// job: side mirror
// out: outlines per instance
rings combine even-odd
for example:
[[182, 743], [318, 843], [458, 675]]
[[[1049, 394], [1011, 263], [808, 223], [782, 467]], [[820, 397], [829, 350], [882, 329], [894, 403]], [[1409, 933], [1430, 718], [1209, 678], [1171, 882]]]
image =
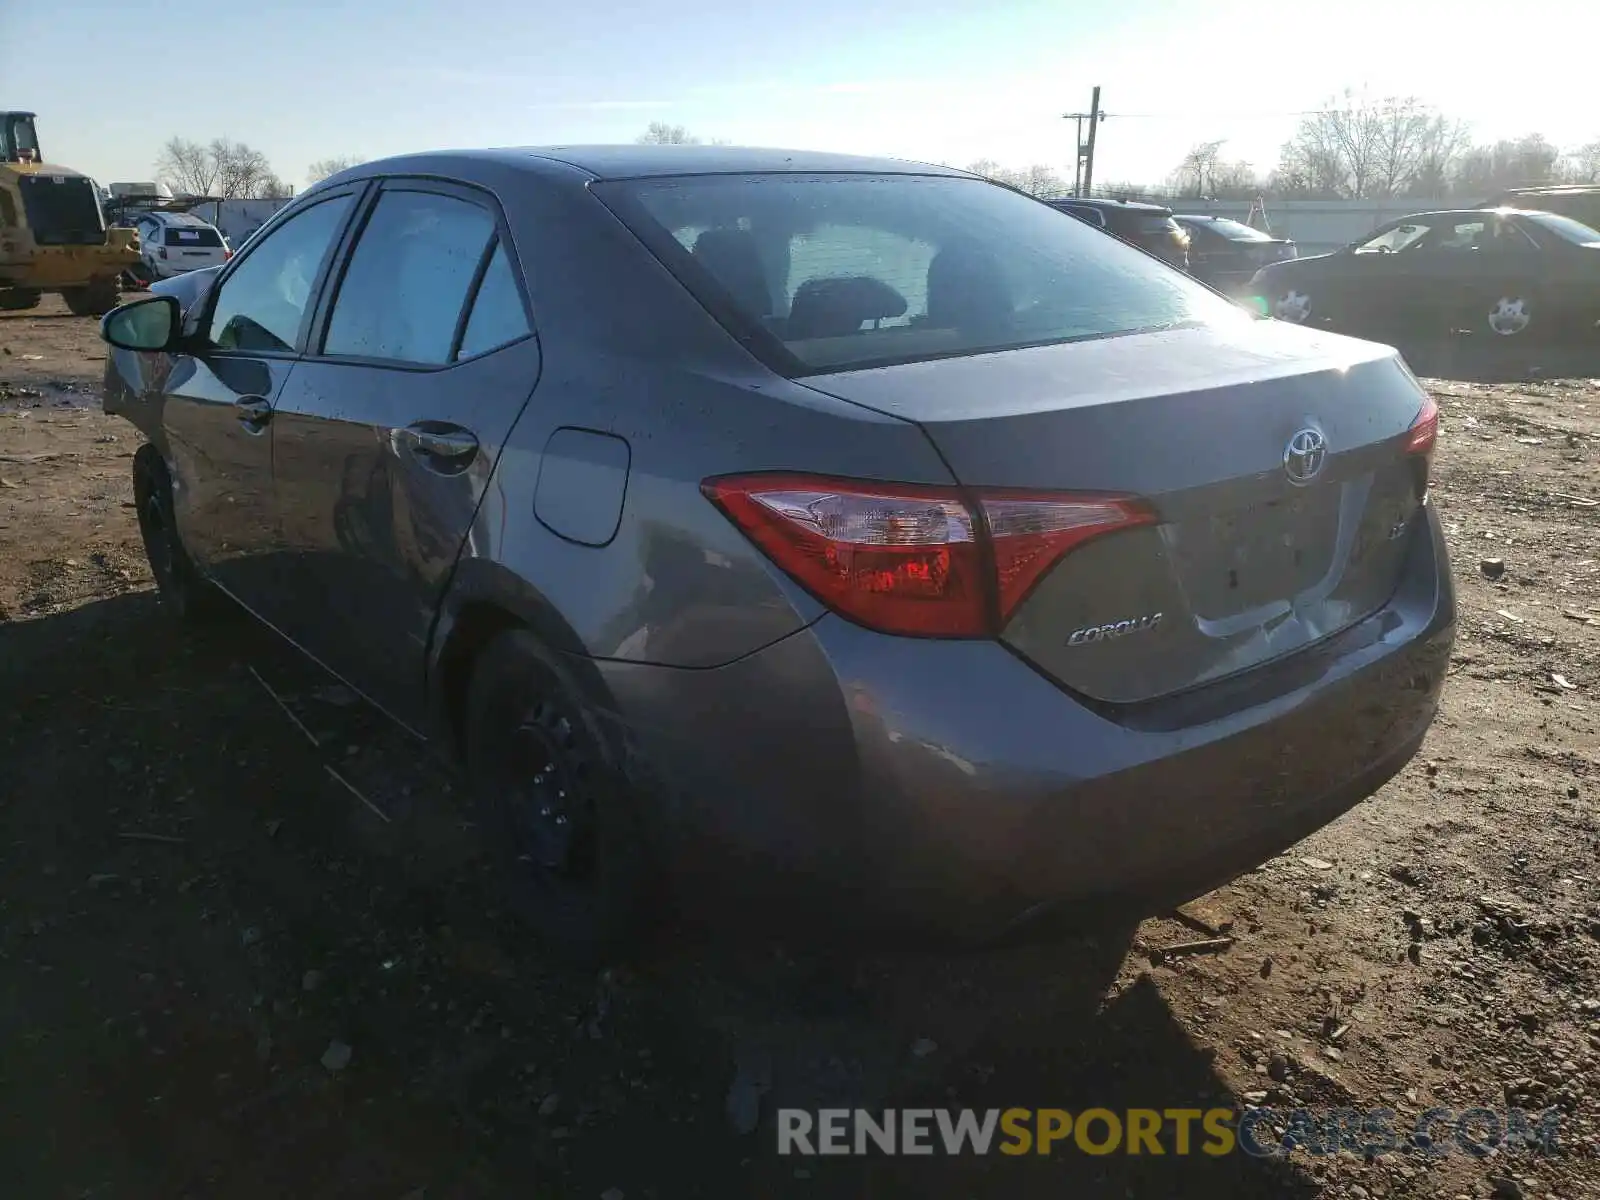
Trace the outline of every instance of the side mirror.
[[174, 349], [181, 335], [181, 308], [175, 297], [159, 295], [133, 301], [115, 309], [102, 318], [100, 332], [103, 340], [114, 347], [139, 352], [162, 352]]

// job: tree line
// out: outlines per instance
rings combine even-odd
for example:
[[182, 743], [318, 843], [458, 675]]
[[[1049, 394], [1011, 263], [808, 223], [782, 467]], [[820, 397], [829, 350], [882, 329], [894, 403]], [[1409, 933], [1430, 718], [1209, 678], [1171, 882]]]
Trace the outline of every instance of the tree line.
[[[229, 199], [286, 198], [295, 190], [275, 173], [265, 154], [245, 143], [220, 136], [204, 143], [173, 136], [162, 148], [155, 165], [157, 178], [175, 194]], [[312, 184], [362, 161], [359, 157], [346, 156], [318, 160], [308, 170], [307, 183]]]
[[[1301, 118], [1270, 169], [1226, 155], [1227, 137], [1198, 142], [1159, 184], [1106, 183], [1095, 190], [1112, 195], [1229, 199], [1380, 199], [1394, 197], [1478, 202], [1508, 187], [1563, 183], [1600, 183], [1600, 140], [1563, 150], [1538, 132], [1491, 142], [1474, 142], [1469, 127], [1415, 97], [1372, 98], [1349, 90]], [[1006, 168], [990, 160], [980, 160], [967, 168], [1039, 196], [1060, 195], [1070, 191], [1071, 184], [1050, 166], [1034, 165], [1024, 169]]]
[[[227, 199], [286, 198], [295, 190], [275, 172], [265, 154], [243, 142], [220, 136], [204, 143], [175, 136], [164, 144], [155, 163], [156, 177], [176, 195], [204, 196]], [[635, 140], [642, 144], [700, 144], [702, 139], [682, 126], [656, 121]], [[320, 159], [309, 166], [306, 181], [308, 186], [365, 161], [360, 156], [348, 155]], [[712, 144], [723, 144], [713, 138]]]
[[[1415, 97], [1374, 97], [1348, 90], [1302, 118], [1268, 170], [1226, 154], [1229, 138], [1198, 141], [1161, 183], [1106, 182], [1095, 190], [1110, 195], [1229, 199], [1379, 199], [1393, 197], [1477, 202], [1508, 187], [1554, 183], [1600, 183], [1600, 140], [1563, 150], [1538, 132], [1492, 142], [1474, 142], [1469, 127]], [[234, 198], [284, 197], [294, 190], [274, 173], [265, 155], [246, 144], [223, 137], [204, 143], [174, 137], [165, 144], [156, 165], [158, 177], [176, 193]], [[1053, 167], [1040, 163], [1017, 169], [983, 158], [965, 168], [1039, 196], [1061, 196], [1071, 191], [1071, 182]], [[635, 139], [642, 144], [701, 144], [702, 139], [684, 126], [655, 121]], [[363, 161], [355, 155], [322, 159], [309, 167], [308, 185]]]

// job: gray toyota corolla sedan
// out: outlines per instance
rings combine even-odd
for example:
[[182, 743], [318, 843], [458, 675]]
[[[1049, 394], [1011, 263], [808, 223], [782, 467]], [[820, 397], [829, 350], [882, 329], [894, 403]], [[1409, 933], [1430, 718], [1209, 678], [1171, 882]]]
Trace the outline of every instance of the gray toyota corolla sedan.
[[1363, 799], [1408, 762], [1434, 715], [1453, 637], [1454, 605], [1441, 530], [1426, 492], [1438, 412], [1393, 349], [1259, 319], [1150, 257], [1015, 191], [945, 168], [818, 154], [694, 147], [573, 147], [424, 154], [355, 167], [299, 196], [224, 267], [187, 276], [107, 316], [107, 405], [148, 437], [133, 463], [139, 516], [164, 607], [198, 619], [229, 596], [408, 727], [463, 760], [517, 907], [558, 944], [592, 950], [639, 928], [662, 884], [740, 911], [801, 912], [811, 928], [978, 941], [1053, 924], [1060, 913], [1136, 916], [1209, 890], [1288, 846]]

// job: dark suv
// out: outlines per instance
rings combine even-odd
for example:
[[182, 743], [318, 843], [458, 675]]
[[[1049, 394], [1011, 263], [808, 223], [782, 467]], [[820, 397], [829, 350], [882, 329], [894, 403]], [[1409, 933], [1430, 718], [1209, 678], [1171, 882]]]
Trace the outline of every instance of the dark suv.
[[1509, 207], [1551, 212], [1568, 217], [1592, 228], [1600, 228], [1600, 184], [1578, 184], [1574, 185], [1553, 185], [1506, 189], [1478, 207], [1485, 208]]
[[1189, 267], [1189, 236], [1175, 220], [1172, 210], [1163, 206], [1135, 201], [1081, 198], [1074, 198], [1047, 201], [1052, 206], [1153, 254], [1184, 271]]

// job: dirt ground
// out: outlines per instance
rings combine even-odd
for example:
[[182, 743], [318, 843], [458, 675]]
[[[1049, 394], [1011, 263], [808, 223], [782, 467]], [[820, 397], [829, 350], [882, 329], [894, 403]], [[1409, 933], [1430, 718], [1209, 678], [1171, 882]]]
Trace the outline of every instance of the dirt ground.
[[[0, 916], [0, 1166], [15, 1197], [379, 1197], [1081, 1197], [1600, 1196], [1600, 363], [1545, 361], [1531, 382], [1489, 382], [1529, 365], [1474, 363], [1441, 351], [1407, 354], [1443, 408], [1435, 492], [1454, 552], [1462, 625], [1442, 714], [1418, 758], [1375, 797], [1303, 844], [1172, 919], [1146, 922], [1130, 945], [1074, 942], [954, 960], [894, 955], [818, 968], [773, 945], [734, 945], [684, 933], [597, 977], [554, 966], [499, 910], [451, 779], [349, 695], [243, 620], [182, 641], [157, 612], [131, 509], [132, 428], [97, 411], [102, 355], [93, 324], [48, 307], [0, 317]], [[850, 1098], [873, 1106], [1386, 1107], [1402, 1129], [1430, 1107], [1560, 1109], [1559, 1154], [1234, 1155], [800, 1160], [776, 1155], [771, 1109]], [[1210, 953], [1157, 953], [1216, 933], [1234, 939]]]

